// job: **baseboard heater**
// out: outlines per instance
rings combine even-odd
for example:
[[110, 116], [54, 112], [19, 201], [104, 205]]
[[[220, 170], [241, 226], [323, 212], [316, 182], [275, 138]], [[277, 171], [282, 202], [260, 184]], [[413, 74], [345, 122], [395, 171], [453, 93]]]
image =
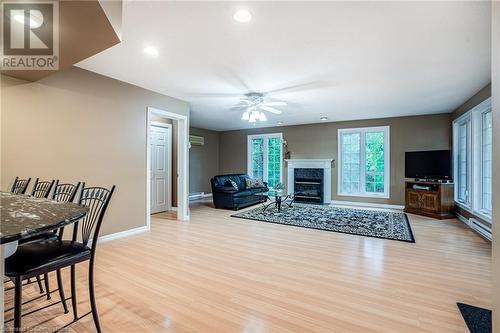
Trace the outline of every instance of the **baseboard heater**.
[[195, 193], [190, 193], [189, 196], [189, 200], [193, 200], [202, 199], [204, 196], [204, 192], [193, 192]]
[[491, 226], [488, 225], [476, 219], [472, 218], [469, 219], [469, 224], [471, 228], [477, 232], [482, 236], [487, 239], [491, 241], [492, 239], [492, 231]]
[[201, 199], [212, 196], [212, 193], [198, 192], [194, 192], [189, 194], [189, 200], [196, 200]]

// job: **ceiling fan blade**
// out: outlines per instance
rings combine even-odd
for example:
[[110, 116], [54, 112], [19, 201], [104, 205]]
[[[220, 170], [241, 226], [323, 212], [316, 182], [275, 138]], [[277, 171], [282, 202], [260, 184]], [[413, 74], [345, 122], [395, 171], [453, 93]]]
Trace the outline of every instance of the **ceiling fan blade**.
[[248, 106], [243, 106], [244, 105], [240, 106], [234, 106], [229, 109], [232, 111], [244, 111], [248, 109]]
[[288, 104], [286, 102], [282, 101], [276, 101], [274, 102], [267, 102], [263, 103], [263, 105], [268, 106], [287, 106]]
[[237, 105], [249, 105], [252, 103], [247, 99], [245, 98], [247, 97], [242, 97], [240, 101]]
[[276, 114], [281, 114], [282, 112], [281, 110], [275, 109], [275, 108], [264, 105], [262, 105], [259, 107], [263, 110]]
[[312, 82], [304, 83], [276, 89], [272, 90], [266, 92], [266, 95], [275, 95], [283, 93], [289, 93], [304, 90], [322, 89], [323, 88], [331, 87], [332, 85], [331, 83], [320, 81], [314, 81]]
[[248, 92], [252, 91], [245, 81], [237, 74], [233, 71], [230, 69], [226, 67], [222, 67], [217, 70], [217, 76], [231, 86], [244, 91]]
[[233, 98], [241, 96], [241, 93], [189, 93], [188, 95], [193, 97], [206, 98]]

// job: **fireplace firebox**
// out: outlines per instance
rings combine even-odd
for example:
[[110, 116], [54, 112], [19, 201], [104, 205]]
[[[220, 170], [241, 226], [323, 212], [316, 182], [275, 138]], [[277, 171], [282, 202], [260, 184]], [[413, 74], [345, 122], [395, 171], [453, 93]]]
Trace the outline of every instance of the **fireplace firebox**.
[[295, 201], [300, 202], [310, 202], [323, 203], [324, 195], [323, 191], [324, 173], [324, 169], [318, 168], [294, 168], [294, 191]]

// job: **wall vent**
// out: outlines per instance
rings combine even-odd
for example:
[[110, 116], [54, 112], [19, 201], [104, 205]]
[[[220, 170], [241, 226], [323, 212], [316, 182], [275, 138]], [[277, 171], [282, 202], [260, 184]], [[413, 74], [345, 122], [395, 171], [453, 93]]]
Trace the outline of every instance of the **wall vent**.
[[204, 137], [200, 136], [190, 135], [189, 138], [189, 142], [192, 144], [190, 145], [203, 146], [204, 144]]

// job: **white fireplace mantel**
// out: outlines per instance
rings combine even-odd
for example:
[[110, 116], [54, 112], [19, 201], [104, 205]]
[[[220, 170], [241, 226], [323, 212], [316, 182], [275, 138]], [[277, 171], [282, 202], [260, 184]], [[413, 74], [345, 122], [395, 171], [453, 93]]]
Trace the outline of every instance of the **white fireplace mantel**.
[[333, 160], [334, 159], [284, 159], [287, 163], [288, 168], [292, 167], [293, 168], [331, 168]]
[[333, 159], [286, 159], [287, 165], [287, 188], [288, 194], [294, 194], [294, 168], [319, 168], [324, 169], [324, 179], [323, 186], [324, 204], [331, 204], [331, 181], [332, 183], [331, 172]]

